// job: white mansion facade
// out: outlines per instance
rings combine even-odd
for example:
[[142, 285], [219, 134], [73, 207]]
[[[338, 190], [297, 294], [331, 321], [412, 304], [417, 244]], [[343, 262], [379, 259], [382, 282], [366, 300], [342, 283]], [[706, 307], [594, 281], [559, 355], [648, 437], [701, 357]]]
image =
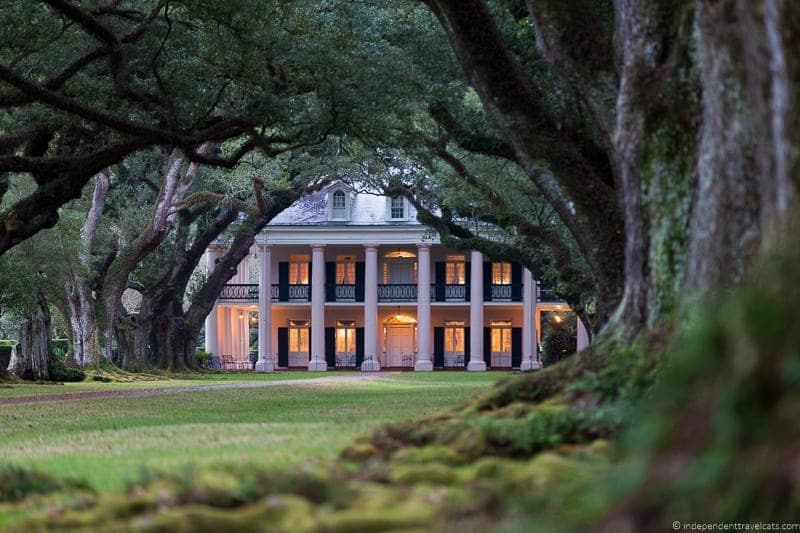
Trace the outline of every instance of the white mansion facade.
[[[414, 209], [404, 198], [392, 198], [355, 191], [345, 184], [337, 183], [301, 199], [274, 219], [258, 237], [251, 253], [222, 292], [206, 321], [205, 350], [220, 358], [225, 368], [250, 368], [250, 330], [257, 330], [258, 361], [255, 370], [270, 371], [279, 368], [306, 368], [315, 372], [335, 368], [359, 368], [367, 372], [385, 368], [427, 370], [442, 368], [465, 368], [469, 370], [539, 368], [540, 319], [542, 311], [568, 311], [568, 306], [540, 289], [528, 270], [511, 263], [493, 262], [478, 252], [455, 251], [441, 245], [435, 233], [417, 221]], [[225, 246], [219, 242], [207, 249], [207, 269], [212, 271]], [[586, 331], [578, 321], [578, 350], [587, 345]]]

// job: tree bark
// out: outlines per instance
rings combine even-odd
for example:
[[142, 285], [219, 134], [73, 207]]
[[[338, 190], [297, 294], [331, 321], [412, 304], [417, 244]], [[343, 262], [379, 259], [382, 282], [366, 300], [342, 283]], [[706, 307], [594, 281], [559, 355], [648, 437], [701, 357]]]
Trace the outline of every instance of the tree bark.
[[45, 381], [50, 379], [54, 361], [54, 356], [51, 344], [51, 318], [47, 301], [40, 291], [35, 297], [36, 301], [34, 309], [27, 315], [19, 331], [19, 342], [15, 348], [15, 353], [9, 366], [16, 375], [25, 380]]
[[[554, 28], [559, 18], [547, 12], [559, 3], [528, 1], [541, 56], [551, 61], [566, 87], [584, 96], [598, 129], [612, 132], [606, 150], [612, 168], [615, 193], [613, 203], [594, 177], [600, 175], [570, 133], [554, 132], [522, 65], [509, 50], [483, 1], [429, 0], [429, 4], [441, 20], [466, 75], [528, 175], [536, 182], [574, 235], [595, 276], [608, 267], [624, 273], [619, 304], [606, 329], [608, 336], [627, 342], [678, 310], [688, 295], [726, 288], [744, 279], [759, 255], [797, 222], [798, 174], [798, 92], [800, 67], [797, 52], [800, 18], [792, 4], [776, 0], [678, 1], [641, 2], [629, 0], [614, 1], [614, 24], [607, 42], [615, 42], [618, 88], [607, 103], [610, 109], [602, 110], [581, 65], [558, 65], [554, 62], [580, 60], [580, 50], [566, 50], [570, 27]], [[552, 183], [541, 182], [541, 165], [552, 170]], [[551, 146], [554, 140], [566, 147], [560, 151]], [[565, 213], [565, 207], [572, 205], [574, 213]], [[624, 232], [616, 221], [624, 220]]]

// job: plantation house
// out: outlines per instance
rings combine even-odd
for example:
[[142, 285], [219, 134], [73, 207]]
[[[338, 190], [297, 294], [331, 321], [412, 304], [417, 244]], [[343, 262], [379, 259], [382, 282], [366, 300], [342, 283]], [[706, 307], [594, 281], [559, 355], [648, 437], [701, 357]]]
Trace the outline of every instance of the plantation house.
[[[411, 368], [422, 371], [436, 368], [497, 369], [533, 369], [541, 367], [537, 347], [541, 341], [541, 312], [568, 310], [568, 306], [537, 286], [529, 271], [514, 263], [492, 262], [475, 250], [467, 253], [442, 247], [435, 232], [417, 221], [415, 210], [405, 199], [358, 192], [341, 182], [301, 199], [273, 220], [257, 238], [251, 255], [241, 263], [235, 276], [222, 292], [206, 321], [205, 350], [219, 357], [226, 368], [250, 368], [251, 330], [257, 333], [258, 371], [297, 367], [319, 372], [331, 368], [359, 368], [367, 372], [386, 368]], [[207, 250], [207, 268], [212, 271], [225, 246], [220, 241]], [[578, 321], [578, 350], [587, 344], [588, 338], [582, 324]]]

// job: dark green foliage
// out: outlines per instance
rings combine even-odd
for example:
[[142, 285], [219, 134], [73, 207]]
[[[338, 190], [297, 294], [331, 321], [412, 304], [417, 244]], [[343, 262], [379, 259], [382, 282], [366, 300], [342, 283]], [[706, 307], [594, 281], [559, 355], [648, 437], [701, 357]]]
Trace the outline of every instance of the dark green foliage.
[[37, 471], [14, 466], [0, 466], [0, 502], [19, 501], [33, 494], [43, 494], [66, 489], [88, 489], [87, 485], [83, 482], [78, 480], [62, 480]]
[[546, 367], [558, 362], [573, 354], [577, 349], [577, 316], [571, 312], [545, 311], [541, 313], [542, 333], [542, 361]]
[[56, 357], [54, 359], [50, 374], [52, 381], [61, 382], [77, 382], [85, 380], [86, 375], [82, 370], [67, 366], [60, 358]]
[[0, 369], [7, 369], [10, 359], [12, 350], [12, 346], [6, 345], [0, 345]]

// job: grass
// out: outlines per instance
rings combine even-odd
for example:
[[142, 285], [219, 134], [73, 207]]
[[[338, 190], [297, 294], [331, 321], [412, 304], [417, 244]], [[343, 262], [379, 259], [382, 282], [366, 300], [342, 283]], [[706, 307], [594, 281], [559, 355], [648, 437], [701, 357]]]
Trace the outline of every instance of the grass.
[[156, 388], [181, 387], [212, 385], [226, 383], [261, 381], [274, 381], [317, 378], [333, 375], [343, 375], [347, 372], [326, 373], [294, 371], [273, 373], [252, 373], [236, 372], [197, 374], [177, 374], [170, 378], [123, 382], [110, 382], [88, 381], [72, 383], [6, 383], [0, 384], [0, 398], [58, 395], [85, 392], [100, 392], [151, 389]]
[[[289, 384], [278, 387], [188, 392], [178, 395], [93, 399], [0, 406], [0, 447], [3, 451], [3, 463], [31, 467], [60, 477], [73, 476], [85, 479], [98, 491], [120, 490], [146, 468], [165, 470], [250, 462], [264, 466], [289, 466], [323, 464], [333, 459], [354, 437], [367, 433], [381, 423], [415, 417], [464, 402], [508, 374], [502, 373], [436, 373], [384, 374], [373, 380], [339, 383]], [[123, 390], [199, 384], [197, 380], [173, 380], [138, 383], [82, 383], [51, 387], [60, 391]], [[272, 375], [234, 374], [203, 378], [203, 382], [293, 379], [324, 375], [297, 372]], [[15, 385], [12, 393], [47, 394], [50, 386]]]

